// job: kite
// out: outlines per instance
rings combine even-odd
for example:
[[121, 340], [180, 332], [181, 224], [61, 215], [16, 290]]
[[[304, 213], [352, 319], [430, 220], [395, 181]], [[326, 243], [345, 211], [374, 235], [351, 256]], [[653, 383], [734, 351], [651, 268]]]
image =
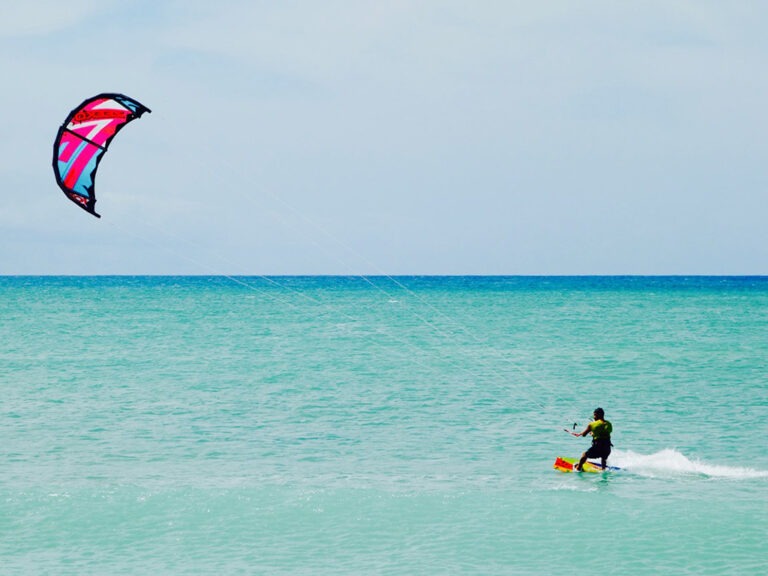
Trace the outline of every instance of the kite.
[[96, 200], [94, 186], [94, 180], [99, 163], [115, 135], [127, 124], [150, 110], [135, 100], [121, 94], [105, 93], [87, 99], [69, 113], [65, 121], [59, 129], [53, 148], [53, 168], [57, 183], [68, 198], [80, 207], [95, 216], [101, 218], [95, 211]]

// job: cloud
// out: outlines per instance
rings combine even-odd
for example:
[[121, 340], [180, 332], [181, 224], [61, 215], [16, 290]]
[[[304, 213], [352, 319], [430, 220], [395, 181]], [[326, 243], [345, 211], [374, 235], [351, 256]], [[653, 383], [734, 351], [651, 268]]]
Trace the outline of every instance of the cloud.
[[[16, 229], [77, 210], [61, 198], [52, 209], [47, 202], [58, 194], [50, 174], [50, 142], [66, 112], [86, 97], [102, 91], [121, 91], [147, 104], [154, 112], [122, 133], [99, 171], [98, 194], [105, 219], [138, 220], [142, 214], [179, 237], [194, 237], [214, 251], [280, 272], [334, 271], [306, 257], [314, 238], [281, 201], [394, 271], [551, 272], [610, 271], [612, 261], [621, 272], [646, 271], [659, 251], [667, 254], [662, 273], [707, 257], [697, 246], [712, 246], [714, 235], [729, 236], [720, 254], [749, 253], [749, 243], [765, 243], [765, 231], [752, 215], [767, 176], [764, 168], [767, 80], [758, 74], [767, 45], [756, 15], [740, 5], [726, 9], [694, 2], [627, 4], [610, 2], [436, 1], [219, 2], [143, 0], [129, 5], [112, 2], [19, 2], [0, 23], [0, 71], [8, 88], [0, 94], [3, 115], [0, 170], [5, 181], [17, 184], [34, 202], [15, 204], [21, 212], [2, 222]], [[119, 271], [120, 262], [141, 262], [128, 243], [119, 247], [123, 257], [102, 260], [110, 271]], [[739, 234], [711, 224], [724, 209]], [[737, 201], [723, 207], [725, 189]], [[152, 271], [162, 271], [163, 259], [158, 254]]]
[[107, 11], [118, 2], [107, 0], [68, 0], [64, 1], [54, 0], [26, 0], [22, 2], [5, 2], [2, 11], [2, 18], [0, 18], [0, 38], [15, 38], [29, 36], [41, 36], [77, 25], [91, 16]]

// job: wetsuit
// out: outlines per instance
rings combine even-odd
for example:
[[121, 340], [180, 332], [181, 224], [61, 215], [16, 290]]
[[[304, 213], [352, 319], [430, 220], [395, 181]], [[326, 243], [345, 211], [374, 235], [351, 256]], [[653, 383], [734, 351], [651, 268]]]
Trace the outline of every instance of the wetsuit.
[[600, 419], [592, 422], [587, 426], [593, 437], [591, 446], [586, 452], [587, 458], [607, 458], [611, 452], [611, 442], [610, 435], [612, 431], [612, 426], [609, 421]]

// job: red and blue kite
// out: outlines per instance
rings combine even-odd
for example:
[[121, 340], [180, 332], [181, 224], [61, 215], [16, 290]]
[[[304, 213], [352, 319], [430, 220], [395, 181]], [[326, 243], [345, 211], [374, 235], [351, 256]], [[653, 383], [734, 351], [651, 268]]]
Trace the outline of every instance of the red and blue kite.
[[135, 100], [122, 94], [104, 93], [88, 99], [72, 110], [59, 130], [54, 143], [53, 156], [53, 168], [58, 185], [69, 199], [94, 216], [101, 217], [95, 211], [95, 201], [94, 180], [99, 163], [115, 135], [127, 124], [150, 110]]

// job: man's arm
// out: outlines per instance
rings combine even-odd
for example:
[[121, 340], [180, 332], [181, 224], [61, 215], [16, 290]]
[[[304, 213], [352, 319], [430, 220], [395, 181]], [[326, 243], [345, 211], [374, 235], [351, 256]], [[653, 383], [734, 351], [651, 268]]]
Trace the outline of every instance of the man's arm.
[[591, 424], [589, 424], [582, 433], [568, 432], [574, 436], [579, 437], [586, 436], [591, 433]]

